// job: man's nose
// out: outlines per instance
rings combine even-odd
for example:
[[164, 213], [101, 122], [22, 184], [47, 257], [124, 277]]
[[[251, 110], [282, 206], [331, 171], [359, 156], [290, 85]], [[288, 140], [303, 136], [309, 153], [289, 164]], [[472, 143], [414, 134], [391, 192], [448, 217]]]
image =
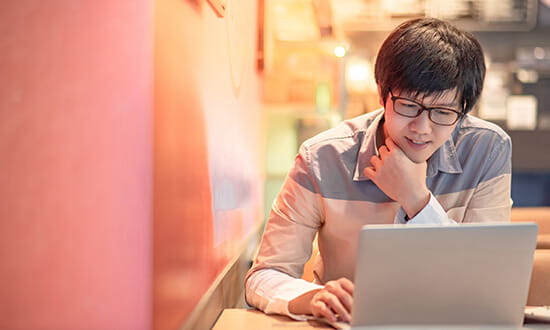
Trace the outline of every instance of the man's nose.
[[409, 125], [411, 130], [419, 134], [427, 134], [431, 132], [432, 123], [430, 119], [429, 118], [429, 111], [423, 111], [419, 116], [414, 118]]

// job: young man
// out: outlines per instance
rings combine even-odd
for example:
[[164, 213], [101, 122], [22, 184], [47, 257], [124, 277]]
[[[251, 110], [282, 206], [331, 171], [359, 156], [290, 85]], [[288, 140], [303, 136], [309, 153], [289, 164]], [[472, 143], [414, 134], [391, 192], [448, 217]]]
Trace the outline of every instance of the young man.
[[[499, 127], [468, 114], [480, 96], [485, 73], [484, 55], [478, 41], [472, 36], [443, 21], [427, 18], [406, 21], [390, 34], [379, 51], [375, 67], [375, 75], [382, 109], [347, 121], [306, 141], [301, 147], [294, 164], [273, 206], [254, 265], [247, 275], [245, 287], [247, 302], [267, 313], [285, 314], [297, 319], [309, 315], [322, 316], [334, 321], [338, 318], [344, 321], [350, 321], [353, 296], [353, 280], [358, 234], [361, 227], [368, 224], [415, 223], [443, 224], [491, 221], [509, 221], [511, 208], [510, 189], [511, 155], [511, 140]], [[316, 284], [301, 280], [304, 263], [310, 258], [313, 238], [318, 234], [319, 255], [314, 269]]]

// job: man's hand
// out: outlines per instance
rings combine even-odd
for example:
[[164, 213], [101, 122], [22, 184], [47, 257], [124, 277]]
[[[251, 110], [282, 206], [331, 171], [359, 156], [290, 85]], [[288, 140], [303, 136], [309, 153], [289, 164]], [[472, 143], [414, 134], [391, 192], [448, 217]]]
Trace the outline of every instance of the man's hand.
[[410, 160], [404, 152], [388, 137], [385, 141], [386, 145], [379, 148], [379, 156], [371, 156], [371, 162], [372, 166], [365, 168], [364, 173], [371, 180], [388, 196], [400, 204], [410, 218], [414, 217], [418, 212], [424, 208], [429, 201], [430, 193], [426, 185], [426, 178], [427, 162], [416, 163]]
[[323, 317], [333, 322], [340, 320], [347, 322], [351, 322], [351, 310], [353, 302], [353, 297], [354, 285], [348, 278], [340, 278], [336, 280], [327, 282], [323, 288], [311, 291], [300, 296], [289, 302], [289, 311], [294, 314], [311, 314], [317, 317]]

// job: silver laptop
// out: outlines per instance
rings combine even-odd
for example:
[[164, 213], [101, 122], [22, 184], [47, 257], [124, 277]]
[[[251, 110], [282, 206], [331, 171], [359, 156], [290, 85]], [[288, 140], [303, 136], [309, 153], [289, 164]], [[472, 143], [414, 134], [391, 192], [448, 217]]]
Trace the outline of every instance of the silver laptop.
[[354, 303], [351, 326], [356, 327], [365, 326], [474, 325], [521, 327], [523, 320], [524, 310], [527, 299], [538, 227], [533, 223], [493, 223], [489, 224], [466, 224], [446, 226], [420, 225], [367, 225], [361, 229], [355, 279]]

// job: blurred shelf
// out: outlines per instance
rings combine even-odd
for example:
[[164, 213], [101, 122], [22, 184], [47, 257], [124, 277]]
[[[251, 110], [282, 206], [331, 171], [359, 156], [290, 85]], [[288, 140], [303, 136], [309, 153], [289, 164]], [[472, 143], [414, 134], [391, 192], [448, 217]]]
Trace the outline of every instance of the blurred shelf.
[[342, 30], [349, 32], [372, 31], [390, 31], [401, 22], [407, 19], [415, 17], [435, 17], [451, 21], [456, 25], [468, 31], [525, 31], [533, 29], [536, 25], [538, 0], [451, 0], [447, 1], [429, 0], [401, 0], [389, 2], [376, 0], [347, 0], [340, 4], [341, 0], [333, 0], [333, 4], [336, 8], [336, 15]]

